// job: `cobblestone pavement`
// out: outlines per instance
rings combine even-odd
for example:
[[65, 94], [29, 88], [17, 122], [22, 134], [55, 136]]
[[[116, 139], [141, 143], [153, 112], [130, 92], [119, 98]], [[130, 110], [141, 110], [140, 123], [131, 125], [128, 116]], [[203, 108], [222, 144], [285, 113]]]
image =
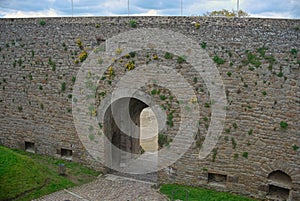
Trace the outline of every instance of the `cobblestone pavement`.
[[106, 175], [100, 177], [96, 180], [90, 183], [77, 187], [72, 188], [67, 190], [62, 190], [35, 200], [37, 201], [167, 201], [168, 199], [157, 191], [151, 187], [153, 183], [139, 181], [118, 176], [112, 175]]

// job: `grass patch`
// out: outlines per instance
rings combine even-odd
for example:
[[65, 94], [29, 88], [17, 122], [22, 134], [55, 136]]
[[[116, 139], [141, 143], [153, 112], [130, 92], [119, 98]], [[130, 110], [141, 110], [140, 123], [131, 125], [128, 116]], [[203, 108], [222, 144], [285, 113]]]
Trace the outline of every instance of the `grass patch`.
[[[186, 193], [185, 188], [188, 192], [188, 200], [191, 201], [243, 201], [256, 201], [253, 199], [248, 198], [241, 196], [235, 195], [230, 193], [213, 191], [214, 190], [209, 190], [200, 188], [190, 187], [181, 185], [171, 184], [163, 184], [160, 189], [160, 192], [166, 195], [171, 199], [172, 199], [172, 193], [174, 192], [174, 195], [173, 200], [179, 199], [182, 200], [186, 200]], [[176, 189], [180, 189], [176, 191], [174, 191]]]
[[[19, 201], [24, 201], [31, 200], [56, 191], [89, 182], [96, 178], [100, 173], [90, 169], [73, 162], [69, 162], [62, 160], [30, 153], [20, 150], [13, 150], [0, 146], [0, 200], [5, 200], [15, 198]], [[58, 170], [58, 165], [62, 163], [66, 165], [67, 172], [65, 176], [59, 175]]]

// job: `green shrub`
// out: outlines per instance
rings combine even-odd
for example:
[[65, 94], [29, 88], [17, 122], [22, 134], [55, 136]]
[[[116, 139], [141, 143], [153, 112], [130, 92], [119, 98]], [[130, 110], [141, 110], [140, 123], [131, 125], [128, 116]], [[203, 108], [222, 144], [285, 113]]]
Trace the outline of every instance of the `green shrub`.
[[292, 147], [294, 151], [296, 151], [300, 148], [296, 145], [293, 145]]
[[217, 64], [220, 65], [225, 63], [225, 60], [221, 58], [216, 55], [213, 57], [213, 61]]
[[172, 59], [173, 58], [173, 54], [172, 54], [168, 52], [166, 52], [164, 56], [165, 59]]
[[200, 27], [200, 23], [196, 22], [194, 25], [196, 29], [199, 29]]
[[23, 109], [22, 106], [18, 106], [18, 111], [21, 112], [22, 112]]
[[248, 152], [243, 152], [242, 155], [244, 158], [248, 158]]
[[280, 127], [284, 129], [286, 129], [288, 126], [287, 122], [283, 121], [280, 122]]
[[158, 136], [158, 144], [160, 148], [165, 147], [163, 146], [168, 146], [171, 141], [172, 143], [172, 139], [171, 139], [166, 135], [162, 133], [163, 134], [159, 133]]
[[186, 61], [186, 60], [185, 56], [179, 56], [177, 59], [177, 63], [181, 64], [182, 63]]
[[135, 20], [131, 20], [129, 21], [130, 27], [135, 28], [137, 27], [137, 22]]
[[83, 62], [85, 59], [86, 61], [86, 59], [88, 55], [86, 51], [82, 51], [78, 57], [80, 62]]
[[160, 99], [162, 100], [166, 100], [168, 98], [164, 95], [160, 95]]
[[236, 149], [237, 144], [234, 138], [232, 136], [231, 140], [232, 144], [232, 148], [235, 149]]
[[298, 52], [298, 50], [294, 48], [290, 50], [290, 52], [292, 55], [296, 55]]
[[136, 56], [136, 52], [130, 52], [129, 55], [132, 59], [133, 58]]
[[40, 20], [39, 23], [42, 27], [43, 26], [46, 24], [45, 20]]
[[75, 75], [74, 77], [73, 75], [71, 79], [74, 84], [76, 80], [76, 79]]
[[62, 83], [61, 84], [61, 90], [63, 93], [66, 89], [66, 83], [64, 82]]
[[212, 151], [213, 155], [212, 156], [212, 161], [214, 162], [216, 158], [218, 152], [218, 148], [214, 148]]
[[238, 127], [236, 123], [233, 123], [232, 125], [234, 129], [237, 129]]
[[283, 77], [283, 72], [281, 71], [276, 75], [279, 77]]
[[154, 88], [151, 92], [152, 96], [153, 95], [157, 94], [157, 90], [155, 89]]

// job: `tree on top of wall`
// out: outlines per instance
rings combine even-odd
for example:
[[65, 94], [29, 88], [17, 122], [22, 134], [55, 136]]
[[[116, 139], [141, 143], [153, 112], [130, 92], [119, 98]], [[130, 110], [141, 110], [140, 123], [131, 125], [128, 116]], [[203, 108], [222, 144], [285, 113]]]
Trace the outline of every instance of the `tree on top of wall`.
[[215, 17], [248, 17], [249, 15], [248, 13], [242, 10], [237, 11], [239, 12], [233, 11], [229, 11], [225, 9], [223, 9], [223, 10], [207, 12], [208, 13], [204, 14], [204, 16]]

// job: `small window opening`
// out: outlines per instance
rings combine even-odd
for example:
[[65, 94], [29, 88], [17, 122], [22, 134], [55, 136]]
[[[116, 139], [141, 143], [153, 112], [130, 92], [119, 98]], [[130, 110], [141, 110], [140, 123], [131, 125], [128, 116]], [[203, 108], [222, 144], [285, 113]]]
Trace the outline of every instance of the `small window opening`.
[[227, 180], [227, 175], [219, 174], [212, 173], [208, 173], [208, 183], [217, 184], [225, 185]]
[[72, 160], [72, 150], [68, 149], [61, 148], [61, 157], [65, 159]]
[[269, 186], [269, 190], [268, 197], [269, 198], [276, 200], [288, 200], [290, 190], [282, 187], [280, 187], [273, 185], [270, 184]]
[[25, 150], [28, 152], [35, 153], [35, 150], [34, 143], [32, 142], [25, 141]]

